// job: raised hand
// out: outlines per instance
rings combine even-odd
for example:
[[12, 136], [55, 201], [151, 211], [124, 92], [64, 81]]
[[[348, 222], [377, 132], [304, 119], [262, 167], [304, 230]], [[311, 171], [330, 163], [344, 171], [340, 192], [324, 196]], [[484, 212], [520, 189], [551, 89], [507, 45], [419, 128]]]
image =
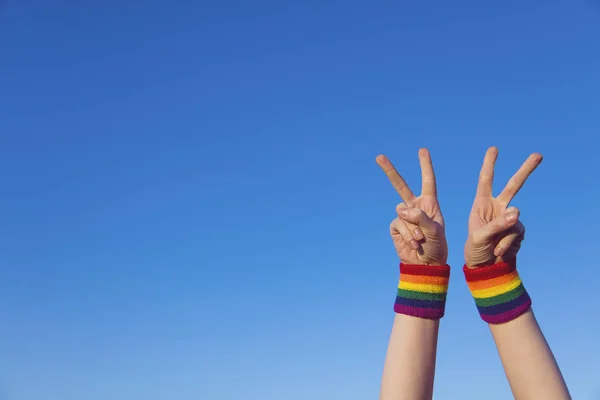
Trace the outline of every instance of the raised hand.
[[531, 174], [543, 160], [542, 154], [536, 153], [531, 154], [509, 181], [498, 197], [493, 197], [492, 188], [495, 163], [498, 155], [498, 148], [492, 147], [487, 150], [481, 171], [475, 199], [470, 213], [468, 229], [469, 235], [464, 250], [464, 254], [467, 266], [474, 267], [493, 264], [499, 262], [513, 262], [519, 249], [524, 236], [525, 229], [519, 220], [519, 210], [514, 207], [509, 207], [509, 204]]
[[402, 177], [386, 156], [381, 155], [376, 158], [378, 164], [386, 174], [393, 186], [404, 202], [398, 205], [396, 209], [398, 217], [393, 220], [390, 226], [390, 233], [398, 255], [405, 264], [432, 265], [445, 265], [448, 257], [448, 251], [443, 218], [438, 201], [435, 176], [430, 155], [428, 149], [419, 149], [419, 157], [422, 174], [422, 192], [420, 196], [415, 196]]

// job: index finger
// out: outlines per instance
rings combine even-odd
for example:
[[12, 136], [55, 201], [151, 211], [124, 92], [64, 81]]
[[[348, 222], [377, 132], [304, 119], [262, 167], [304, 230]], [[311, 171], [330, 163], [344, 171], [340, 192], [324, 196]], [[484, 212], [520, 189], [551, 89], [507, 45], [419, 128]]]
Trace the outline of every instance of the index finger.
[[502, 203], [508, 205], [524, 184], [527, 179], [535, 169], [539, 166], [543, 159], [542, 155], [538, 153], [532, 153], [518, 170], [511, 178], [503, 190], [497, 198]]
[[400, 196], [408, 205], [415, 197], [413, 193], [410, 189], [405, 181], [388, 158], [384, 155], [379, 155], [376, 159], [377, 163], [386, 174], [388, 178], [392, 185]]

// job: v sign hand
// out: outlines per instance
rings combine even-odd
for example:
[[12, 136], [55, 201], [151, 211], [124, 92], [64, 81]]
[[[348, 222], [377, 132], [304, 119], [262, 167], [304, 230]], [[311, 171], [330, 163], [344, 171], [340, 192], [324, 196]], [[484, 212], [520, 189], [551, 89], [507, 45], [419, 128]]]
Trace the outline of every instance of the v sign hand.
[[422, 173], [422, 194], [416, 197], [396, 169], [386, 156], [381, 155], [376, 158], [378, 164], [386, 174], [388, 178], [404, 202], [398, 205], [396, 209], [398, 217], [393, 220], [390, 227], [390, 233], [398, 255], [404, 264], [431, 265], [445, 265], [448, 257], [448, 251], [443, 218], [438, 201], [435, 177], [430, 155], [428, 149], [420, 149], [419, 156]]
[[480, 174], [477, 192], [470, 215], [468, 228], [469, 234], [464, 251], [466, 266], [471, 267], [489, 265], [499, 262], [513, 262], [524, 234], [524, 227], [519, 221], [519, 210], [514, 207], [509, 207], [509, 204], [531, 174], [542, 161], [542, 155], [538, 153], [531, 154], [507, 184], [498, 197], [494, 198], [492, 192], [492, 187], [495, 163], [498, 155], [498, 148], [492, 147], [487, 150]]

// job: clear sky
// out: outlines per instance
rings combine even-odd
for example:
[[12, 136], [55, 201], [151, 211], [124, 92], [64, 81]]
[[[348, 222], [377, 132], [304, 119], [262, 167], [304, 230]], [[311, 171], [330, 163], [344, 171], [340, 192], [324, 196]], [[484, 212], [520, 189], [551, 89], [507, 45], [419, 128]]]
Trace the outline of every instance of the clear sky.
[[511, 397], [487, 326], [479, 318], [461, 272], [467, 218], [484, 152], [490, 144], [499, 146], [496, 194], [531, 151], [543, 152], [545, 160], [515, 200], [528, 231], [518, 264], [540, 322], [576, 399], [600, 399], [600, 315], [598, 251], [598, 135], [600, 128], [600, 4], [597, 0], [405, 2], [401, 1], [223, 1], [219, 2], [4, 0], [0, 10], [0, 400], [336, 400], [376, 399], [391, 324], [398, 274], [397, 259], [387, 232], [398, 198], [373, 159], [386, 152], [416, 191], [420, 187], [417, 148], [430, 147], [437, 173], [453, 268], [446, 316], [441, 327], [435, 399], [506, 399]]

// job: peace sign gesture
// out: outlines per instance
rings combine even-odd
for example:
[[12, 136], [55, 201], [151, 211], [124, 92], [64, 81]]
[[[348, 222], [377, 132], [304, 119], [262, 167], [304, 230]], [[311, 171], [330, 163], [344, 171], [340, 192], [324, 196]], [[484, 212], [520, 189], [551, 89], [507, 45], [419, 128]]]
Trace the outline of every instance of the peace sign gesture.
[[519, 222], [519, 210], [514, 207], [509, 207], [509, 204], [531, 174], [543, 160], [542, 154], [536, 153], [531, 154], [509, 181], [498, 197], [493, 198], [492, 189], [495, 163], [498, 155], [498, 148], [492, 147], [487, 150], [480, 174], [477, 192], [470, 215], [468, 228], [469, 236], [465, 245], [464, 253], [467, 266], [472, 267], [487, 265], [503, 261], [508, 262], [513, 262], [524, 236], [525, 227]]
[[415, 196], [403, 178], [386, 156], [381, 155], [376, 158], [378, 164], [386, 174], [396, 191], [404, 201], [396, 207], [398, 217], [393, 220], [390, 226], [390, 233], [398, 255], [402, 261], [407, 264], [445, 265], [447, 260], [448, 252], [444, 226], [444, 221], [437, 198], [436, 180], [430, 155], [428, 149], [419, 149], [419, 157], [422, 174], [422, 192], [420, 196]]

